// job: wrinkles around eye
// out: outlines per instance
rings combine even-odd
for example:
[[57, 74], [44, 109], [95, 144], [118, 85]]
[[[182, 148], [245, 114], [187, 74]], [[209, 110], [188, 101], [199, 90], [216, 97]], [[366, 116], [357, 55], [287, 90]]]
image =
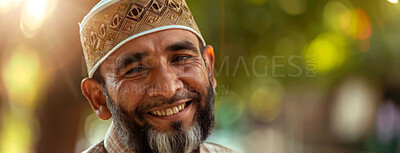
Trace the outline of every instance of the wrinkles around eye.
[[173, 59], [171, 62], [177, 62], [182, 61], [193, 57], [190, 55], [179, 55], [181, 56], [177, 56], [174, 58]]
[[148, 69], [149, 68], [146, 68], [142, 66], [137, 66], [139, 67], [135, 67], [128, 69], [129, 70], [125, 72], [124, 75], [124, 76], [128, 77], [133, 76], [140, 76], [145, 74]]

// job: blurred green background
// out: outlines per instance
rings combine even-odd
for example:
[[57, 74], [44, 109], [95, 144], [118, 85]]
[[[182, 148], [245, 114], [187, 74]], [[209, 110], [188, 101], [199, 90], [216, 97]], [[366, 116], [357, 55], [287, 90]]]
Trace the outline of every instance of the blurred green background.
[[[208, 44], [213, 45], [216, 51], [215, 73], [218, 81], [216, 105], [216, 127], [209, 141], [224, 145], [244, 153], [400, 153], [400, 147], [400, 33], [400, 5], [397, 0], [254, 0], [186, 0]], [[99, 1], [65, 0], [0, 0], [0, 153], [19, 153], [34, 152], [63, 153], [80, 152], [102, 139], [111, 121], [101, 121], [93, 112], [80, 90], [80, 81], [87, 75], [80, 42], [78, 24], [89, 11]]]

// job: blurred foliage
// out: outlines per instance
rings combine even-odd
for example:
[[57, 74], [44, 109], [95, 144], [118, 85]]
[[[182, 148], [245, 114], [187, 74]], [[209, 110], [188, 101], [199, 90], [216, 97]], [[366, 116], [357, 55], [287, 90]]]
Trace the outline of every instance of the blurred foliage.
[[[304, 105], [311, 100], [315, 101], [325, 108], [327, 112], [314, 112], [315, 115], [325, 116], [329, 118], [331, 103], [335, 103], [336, 90], [344, 80], [352, 76], [365, 77], [369, 85], [364, 88], [372, 88], [378, 96], [372, 103], [373, 110], [377, 109], [382, 100], [398, 97], [398, 88], [400, 84], [399, 60], [400, 56], [400, 32], [399, 26], [400, 5], [395, 2], [382, 0], [378, 1], [318, 0], [224, 0], [218, 1], [205, 0], [201, 1], [187, 1], [208, 44], [213, 45], [216, 49], [216, 66], [215, 71], [218, 81], [217, 116], [218, 126], [217, 131], [224, 130], [244, 136], [257, 129], [277, 126], [284, 129], [292, 121], [288, 119], [285, 106], [290, 105], [286, 97], [300, 97], [293, 100]], [[309, 119], [313, 129], [325, 128], [322, 133], [308, 133], [304, 130], [299, 133], [316, 135], [317, 139], [308, 138], [316, 136], [305, 136], [300, 138], [302, 142], [313, 144], [324, 142], [329, 146], [348, 149], [348, 153], [356, 150], [370, 152], [396, 152], [398, 145], [396, 137], [391, 141], [383, 143], [375, 139], [374, 124], [368, 124], [369, 130], [363, 132], [361, 138], [351, 142], [346, 142], [333, 133], [328, 136], [318, 135], [330, 131], [330, 127], [320, 126], [328, 122]], [[244, 148], [236, 147], [240, 150], [251, 151], [245, 143], [248, 139], [243, 139], [242, 143]], [[286, 136], [286, 145], [298, 138]], [[282, 131], [286, 134], [295, 129], [290, 128]], [[386, 92], [395, 93], [390, 97], [385, 96]], [[306, 111], [315, 111], [310, 108], [302, 107]], [[306, 118], [306, 116], [298, 116], [294, 119]], [[308, 94], [301, 100], [302, 94]], [[342, 128], [346, 125], [337, 125]], [[311, 71], [316, 75], [307, 73]], [[368, 122], [374, 122], [373, 118]], [[294, 152], [303, 152], [298, 150]]]

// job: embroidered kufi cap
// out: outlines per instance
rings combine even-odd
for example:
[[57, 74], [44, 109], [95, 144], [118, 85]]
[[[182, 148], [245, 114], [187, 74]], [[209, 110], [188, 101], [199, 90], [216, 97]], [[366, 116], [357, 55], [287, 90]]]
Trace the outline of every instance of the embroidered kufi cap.
[[201, 41], [204, 46], [206, 44], [188, 7], [185, 0], [101, 0], [88, 14], [80, 24], [80, 37], [86, 62], [89, 78], [92, 78], [95, 72], [104, 61], [114, 52], [120, 47], [131, 40], [141, 36], [159, 31], [170, 29], [183, 29], [193, 32]]

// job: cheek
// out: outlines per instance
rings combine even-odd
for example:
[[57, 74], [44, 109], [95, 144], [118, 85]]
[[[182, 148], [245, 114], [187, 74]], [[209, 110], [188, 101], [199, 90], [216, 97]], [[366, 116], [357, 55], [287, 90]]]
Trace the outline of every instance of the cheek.
[[[122, 107], [127, 111], [132, 113], [137, 111], [140, 107], [142, 104], [144, 97], [145, 86], [141, 84], [138, 84], [134, 81], [126, 79], [121, 81], [116, 85], [114, 89], [115, 93], [115, 99], [113, 99], [116, 104]], [[130, 116], [132, 120], [133, 120], [138, 124], [142, 126], [146, 123], [145, 122], [142, 115], [136, 115], [134, 116]]]
[[139, 104], [143, 96], [144, 90], [141, 85], [133, 84], [129, 81], [127, 80], [125, 81], [126, 80], [119, 82], [118, 85], [116, 85], [114, 89], [115, 93], [115, 98], [113, 99], [116, 104], [121, 106], [125, 108], [126, 110], [131, 111], [135, 110]]
[[206, 88], [209, 84], [207, 71], [203, 65], [202, 67], [200, 62], [199, 64], [195, 64], [186, 66], [180, 69], [179, 76], [178, 76], [189, 88], [190, 89], [195, 90], [201, 92], [201, 94], [204, 94], [206, 92]]

